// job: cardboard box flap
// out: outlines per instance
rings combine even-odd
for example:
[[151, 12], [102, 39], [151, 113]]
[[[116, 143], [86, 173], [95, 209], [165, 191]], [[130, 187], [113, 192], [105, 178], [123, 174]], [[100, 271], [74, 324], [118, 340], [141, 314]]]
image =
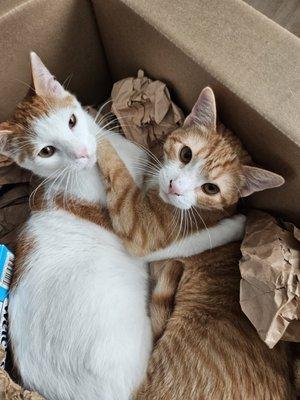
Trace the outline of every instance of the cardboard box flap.
[[172, 93], [175, 102], [187, 111], [191, 108], [203, 87], [208, 84], [212, 86], [215, 92], [222, 122], [238, 134], [256, 162], [261, 165], [283, 175], [287, 182], [283, 187], [269, 191], [253, 195], [247, 202], [253, 206], [274, 212], [288, 219], [300, 224], [300, 212], [297, 200], [300, 196], [300, 134], [299, 130], [300, 122], [299, 58], [300, 42], [298, 38], [245, 3], [240, 0], [190, 0], [183, 2], [176, 0], [171, 2], [155, 0], [111, 0], [107, 2], [100, 0], [92, 0], [113, 81], [130, 76], [135, 76], [139, 68], [143, 68], [148, 76], [166, 82]]
[[269, 0], [243, 0], [247, 3], [289, 31], [299, 37], [300, 37], [300, 4], [298, 0], [283, 0], [279, 1]]
[[0, 86], [1, 90], [0, 103], [0, 121], [6, 120], [16, 106], [18, 102], [22, 100], [27, 93], [31, 82], [29, 53], [32, 49], [39, 54], [52, 72], [73, 91], [77, 94], [84, 103], [91, 104], [99, 102], [105, 99], [109, 93], [111, 87], [111, 83], [91, 3], [87, 0], [80, 1], [74, 0], [54, 0], [50, 1], [44, 0], [1, 0], [0, 5], [0, 30], [1, 34], [0, 47]]
[[[289, 137], [300, 146], [300, 94], [299, 79], [300, 67], [299, 63], [300, 45], [299, 39], [242, 1], [238, 0], [203, 0], [199, 1], [191, 0], [186, 1], [176, 0], [171, 2], [156, 0], [120, 0], [127, 6], [140, 16], [203, 68], [215, 79], [227, 87]], [[136, 50], [133, 45], [132, 51]]]

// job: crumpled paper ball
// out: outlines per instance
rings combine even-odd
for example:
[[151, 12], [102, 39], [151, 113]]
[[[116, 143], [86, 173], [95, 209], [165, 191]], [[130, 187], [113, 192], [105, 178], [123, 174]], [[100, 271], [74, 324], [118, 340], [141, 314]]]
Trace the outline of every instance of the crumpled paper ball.
[[241, 246], [242, 258], [240, 262], [241, 281], [240, 290], [240, 303], [242, 309], [254, 326], [262, 340], [267, 344], [269, 348], [273, 348], [279, 340], [283, 340], [295, 342], [300, 342], [300, 231], [292, 224], [285, 224], [281, 227], [272, 216], [262, 212], [255, 211], [248, 214], [245, 237]]
[[132, 77], [121, 80], [114, 84], [111, 95], [112, 105], [111, 110], [116, 116], [124, 134], [127, 138], [148, 149], [153, 153], [159, 157], [162, 153], [162, 144], [167, 134], [181, 126], [184, 120], [184, 116], [181, 110], [171, 99], [169, 91], [165, 83], [158, 80], [154, 81], [149, 78], [144, 76], [144, 72], [140, 69], [136, 78]]

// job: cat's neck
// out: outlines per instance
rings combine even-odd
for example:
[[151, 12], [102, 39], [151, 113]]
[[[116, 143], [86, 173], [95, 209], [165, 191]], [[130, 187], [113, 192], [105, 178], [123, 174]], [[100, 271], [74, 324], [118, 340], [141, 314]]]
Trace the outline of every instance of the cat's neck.
[[32, 212], [50, 211], [59, 209], [67, 212], [77, 217], [88, 221], [100, 226], [109, 231], [113, 231], [110, 216], [106, 206], [106, 195], [105, 188], [99, 174], [98, 167], [95, 166], [89, 170], [73, 172], [61, 177], [58, 174], [55, 179], [41, 182], [32, 193], [30, 197], [30, 207]]
[[98, 166], [95, 164], [92, 168], [75, 172], [73, 171], [67, 173], [62, 177], [57, 177], [51, 180], [49, 180], [45, 186], [45, 191], [44, 196], [49, 203], [55, 198], [53, 197], [62, 196], [67, 201], [77, 200], [77, 202], [92, 203], [97, 203], [104, 207], [106, 206], [106, 197], [105, 188], [99, 173]]

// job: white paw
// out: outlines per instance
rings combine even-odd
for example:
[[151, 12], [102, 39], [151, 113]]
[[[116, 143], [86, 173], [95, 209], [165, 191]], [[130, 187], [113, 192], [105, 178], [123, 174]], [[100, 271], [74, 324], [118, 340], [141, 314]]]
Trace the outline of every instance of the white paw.
[[237, 239], [241, 239], [244, 237], [246, 224], [247, 217], [245, 215], [241, 214], [236, 214], [238, 215], [233, 216], [234, 227], [235, 231], [236, 229]]
[[235, 223], [245, 226], [247, 218], [245, 215], [241, 214], [237, 214], [232, 217], [232, 219], [233, 219]]
[[222, 221], [229, 235], [230, 237], [231, 235], [232, 240], [240, 240], [244, 237], [246, 222], [247, 219], [245, 215], [241, 214], [237, 214], [230, 218], [227, 218]]

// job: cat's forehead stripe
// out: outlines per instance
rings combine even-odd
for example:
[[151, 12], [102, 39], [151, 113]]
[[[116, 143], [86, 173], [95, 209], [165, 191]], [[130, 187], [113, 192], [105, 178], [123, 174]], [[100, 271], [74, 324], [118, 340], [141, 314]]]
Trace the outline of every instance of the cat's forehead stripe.
[[205, 166], [208, 171], [219, 170], [219, 171], [223, 171], [229, 168], [233, 165], [234, 161], [233, 159], [225, 159], [223, 160], [219, 158], [214, 156], [214, 157], [206, 159]]
[[[43, 98], [39, 96], [34, 96], [29, 99], [24, 101], [17, 107], [16, 111], [11, 119], [11, 123], [17, 126], [22, 127], [27, 127], [31, 124], [33, 120], [46, 115], [52, 110], [58, 108], [64, 108], [72, 105], [73, 101], [73, 97], [71, 95], [61, 99]], [[23, 134], [25, 133], [29, 131], [24, 130]]]
[[185, 143], [178, 135], [176, 136], [170, 136], [170, 141], [177, 143], [181, 143], [183, 146]]
[[[21, 164], [26, 158], [34, 156], [35, 150], [35, 138], [36, 132], [34, 128], [34, 122], [48, 115], [52, 111], [56, 109], [70, 107], [74, 102], [74, 97], [70, 95], [62, 99], [44, 98], [35, 95], [25, 100], [17, 106], [16, 110], [12, 117], [6, 123], [7, 127], [12, 133], [9, 137], [9, 145], [12, 152], [17, 153], [16, 156]], [[16, 150], [20, 149], [20, 151]]]

